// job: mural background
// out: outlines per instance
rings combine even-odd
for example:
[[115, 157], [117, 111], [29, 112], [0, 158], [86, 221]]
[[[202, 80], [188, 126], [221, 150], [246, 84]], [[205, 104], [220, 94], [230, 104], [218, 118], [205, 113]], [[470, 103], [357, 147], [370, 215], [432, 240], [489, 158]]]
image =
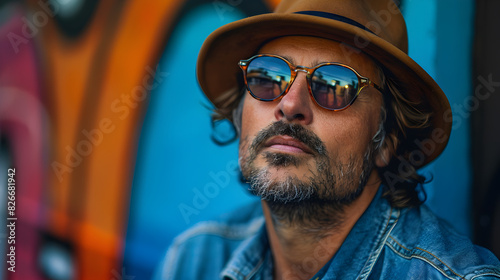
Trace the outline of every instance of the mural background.
[[[210, 104], [200, 91], [195, 79], [195, 64], [198, 52], [206, 36], [218, 27], [244, 17], [270, 11], [280, 0], [218, 0], [152, 1], [42, 0], [4, 1], [0, 2], [0, 182], [3, 190], [7, 188], [7, 168], [16, 167], [16, 273], [7, 272], [8, 230], [0, 226], [0, 279], [149, 279], [173, 237], [195, 223], [227, 212], [254, 199], [246, 193], [238, 177], [236, 143], [222, 147], [213, 142], [212, 137], [233, 138], [225, 123], [214, 134], [210, 121]], [[498, 184], [490, 183], [494, 173], [488, 173], [483, 182], [476, 183], [477, 172], [471, 159], [471, 130], [482, 131], [481, 121], [471, 128], [470, 115], [479, 113], [490, 99], [480, 100], [477, 106], [471, 106], [479, 81], [491, 74], [494, 81], [500, 80], [498, 73], [472, 71], [480, 57], [473, 60], [476, 4], [473, 0], [405, 0], [401, 5], [408, 27], [411, 56], [436, 79], [450, 100], [455, 116], [452, 134], [448, 147], [441, 157], [422, 171], [434, 178], [425, 188], [428, 194], [427, 204], [464, 234], [491, 248], [495, 221], [495, 198], [489, 197], [487, 207], [478, 207]], [[0, 219], [7, 220], [6, 191], [0, 191]], [[476, 139], [473, 148], [484, 143]]]

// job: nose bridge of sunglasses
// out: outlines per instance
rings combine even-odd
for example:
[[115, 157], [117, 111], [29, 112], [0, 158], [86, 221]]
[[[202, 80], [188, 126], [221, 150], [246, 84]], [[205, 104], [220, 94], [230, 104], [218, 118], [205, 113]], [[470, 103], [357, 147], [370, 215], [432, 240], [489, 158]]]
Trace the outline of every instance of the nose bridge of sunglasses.
[[[288, 93], [290, 89], [291, 89], [298, 79], [301, 79], [299, 73], [302, 72], [304, 73], [304, 85], [308, 85], [309, 84], [309, 80], [312, 73], [307, 67], [300, 66], [296, 66], [292, 71], [294, 73], [291, 78], [291, 79], [288, 84], [286, 89], [285, 92]], [[302, 82], [298, 82], [301, 84], [302, 84]]]
[[297, 75], [299, 71], [302, 72], [306, 73], [307, 77], [308, 76], [312, 74], [311, 68], [305, 66], [299, 65], [298, 65], [294, 67], [293, 71], [297, 73]]

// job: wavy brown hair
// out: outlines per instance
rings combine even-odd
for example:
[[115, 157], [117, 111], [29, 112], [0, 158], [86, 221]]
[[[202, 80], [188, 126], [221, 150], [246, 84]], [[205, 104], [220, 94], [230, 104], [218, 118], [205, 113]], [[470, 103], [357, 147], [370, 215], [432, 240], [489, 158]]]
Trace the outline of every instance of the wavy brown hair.
[[384, 195], [393, 207], [401, 208], [418, 206], [424, 202], [426, 198], [426, 194], [422, 184], [428, 182], [425, 177], [417, 172], [419, 166], [408, 160], [411, 152], [419, 149], [417, 145], [411, 140], [421, 138], [428, 133], [431, 128], [430, 124], [432, 116], [432, 112], [424, 100], [414, 101], [410, 100], [405, 94], [407, 86], [400, 84], [397, 77], [388, 71], [383, 71], [384, 78], [384, 102], [386, 110], [386, 117], [384, 123], [386, 134], [384, 145], [393, 153], [388, 163], [385, 167], [377, 169], [385, 188]]

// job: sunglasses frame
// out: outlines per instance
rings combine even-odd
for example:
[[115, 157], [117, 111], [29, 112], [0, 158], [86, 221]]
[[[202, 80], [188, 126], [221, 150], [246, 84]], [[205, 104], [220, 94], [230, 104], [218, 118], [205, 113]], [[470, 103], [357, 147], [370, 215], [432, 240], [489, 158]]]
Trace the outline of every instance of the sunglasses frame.
[[[357, 98], [362, 89], [367, 86], [371, 86], [378, 90], [381, 94], [384, 90], [368, 78], [360, 75], [355, 69], [345, 64], [332, 62], [319, 64], [313, 67], [307, 67], [298, 65], [296, 66], [283, 57], [278, 55], [266, 54], [259, 54], [245, 60], [240, 60], [238, 64], [243, 72], [244, 82], [248, 91], [255, 99], [267, 102], [276, 100], [282, 98], [287, 94], [299, 71], [306, 73], [306, 77], [309, 93], [311, 97], [318, 106], [331, 111], [341, 111], [346, 109], [352, 105]], [[358, 89], [352, 100], [344, 107], [336, 109], [326, 107], [318, 103], [313, 94], [311, 86], [311, 80], [313, 74], [319, 67], [333, 65], [344, 67], [354, 72], [358, 79]], [[288, 65], [291, 72], [291, 77], [286, 88], [276, 97], [272, 99], [264, 99], [257, 96], [250, 90], [247, 81], [247, 70], [250, 63], [255, 59], [260, 57], [274, 57], [283, 60]]]

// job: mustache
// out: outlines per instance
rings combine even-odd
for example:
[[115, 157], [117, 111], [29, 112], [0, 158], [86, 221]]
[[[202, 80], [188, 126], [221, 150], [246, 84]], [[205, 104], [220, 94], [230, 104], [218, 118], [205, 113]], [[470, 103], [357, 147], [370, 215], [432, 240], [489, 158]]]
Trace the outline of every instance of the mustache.
[[326, 147], [322, 140], [314, 133], [299, 124], [286, 123], [282, 121], [277, 121], [268, 126], [260, 131], [255, 138], [252, 143], [250, 149], [254, 154], [258, 152], [262, 147], [265, 142], [269, 139], [275, 136], [285, 135], [292, 137], [297, 140], [303, 143], [316, 154], [322, 156], [327, 156], [327, 152]]

